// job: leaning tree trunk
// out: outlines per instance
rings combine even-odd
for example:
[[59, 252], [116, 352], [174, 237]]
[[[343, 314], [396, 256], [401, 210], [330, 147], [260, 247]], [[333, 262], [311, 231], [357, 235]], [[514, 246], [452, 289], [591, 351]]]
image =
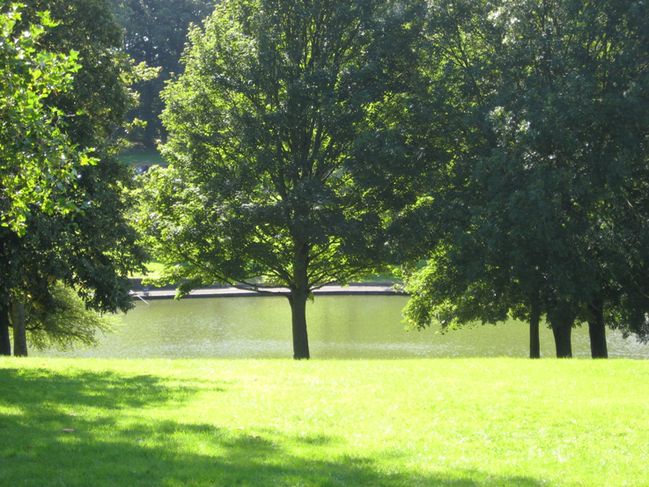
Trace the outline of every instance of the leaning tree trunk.
[[529, 353], [530, 358], [535, 359], [540, 358], [540, 344], [539, 329], [540, 317], [541, 313], [539, 303], [533, 300], [531, 307], [530, 318], [530, 349]]
[[306, 304], [309, 293], [309, 287], [307, 270], [308, 264], [308, 246], [302, 245], [297, 247], [294, 258], [294, 277], [295, 281], [289, 296], [289, 300], [291, 308], [292, 324], [293, 346], [293, 358], [297, 360], [310, 358], [306, 318]]
[[571, 334], [575, 316], [567, 310], [561, 309], [554, 309], [550, 316], [549, 316], [554, 338], [557, 358], [572, 358], [572, 353]]
[[23, 303], [17, 300], [12, 300], [11, 307], [11, 320], [13, 329], [14, 349], [14, 356], [28, 356], [26, 336], [25, 315], [25, 307]]
[[592, 359], [608, 358], [607, 342], [604, 315], [604, 308], [602, 300], [597, 299], [588, 307], [591, 314], [589, 321], [588, 319], [591, 353]]
[[5, 299], [0, 302], [0, 355], [8, 356], [11, 355], [11, 344], [9, 332], [9, 306]]
[[551, 324], [555, 342], [557, 358], [572, 358], [572, 353], [571, 334], [574, 321], [576, 316], [567, 303], [560, 303], [553, 309], [549, 310], [548, 317]]
[[571, 334], [572, 328], [572, 322], [565, 323], [562, 323], [557, 325], [553, 324], [552, 327], [555, 343], [557, 358], [571, 358], [572, 356]]

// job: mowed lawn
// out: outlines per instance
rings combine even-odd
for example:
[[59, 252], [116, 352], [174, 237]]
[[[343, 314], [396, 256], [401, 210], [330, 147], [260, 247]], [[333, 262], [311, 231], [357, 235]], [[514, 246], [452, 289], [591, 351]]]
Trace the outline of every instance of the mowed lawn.
[[626, 361], [487, 359], [315, 361], [265, 360], [117, 360], [0, 359], [0, 486], [222, 486], [237, 485], [303, 486], [536, 485], [630, 486], [649, 485], [649, 361]]

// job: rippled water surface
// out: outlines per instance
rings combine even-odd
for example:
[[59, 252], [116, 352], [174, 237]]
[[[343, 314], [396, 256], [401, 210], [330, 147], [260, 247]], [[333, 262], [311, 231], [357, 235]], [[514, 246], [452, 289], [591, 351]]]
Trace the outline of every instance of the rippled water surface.
[[[66, 353], [48, 351], [47, 355], [99, 357], [225, 357], [238, 358], [291, 357], [290, 312], [287, 299], [279, 297], [238, 297], [232, 298], [169, 300], [151, 301], [148, 305], [140, 302], [132, 312], [117, 318], [116, 332], [105, 336], [97, 347]], [[321, 296], [308, 305], [307, 314], [311, 351], [313, 358], [396, 358], [415, 357], [528, 356], [527, 326], [516, 321], [496, 326], [488, 325], [453, 331], [443, 335], [433, 328], [423, 331], [405, 331], [400, 312], [407, 298], [396, 296]], [[630, 339], [624, 339], [618, 334], [609, 332], [609, 351], [611, 356], [649, 358], [649, 347]], [[577, 328], [573, 334], [573, 347], [576, 356], [589, 356], [587, 328]], [[553, 352], [551, 331], [542, 329], [542, 355], [551, 356]]]

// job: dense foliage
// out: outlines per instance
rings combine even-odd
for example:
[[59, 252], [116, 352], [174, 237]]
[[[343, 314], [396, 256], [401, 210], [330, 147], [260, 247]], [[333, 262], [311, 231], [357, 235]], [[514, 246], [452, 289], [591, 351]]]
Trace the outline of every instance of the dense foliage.
[[391, 132], [373, 117], [387, 106], [400, 106], [408, 98], [416, 66], [414, 45], [419, 35], [420, 2], [363, 2], [262, 0], [256, 1], [224, 0], [202, 27], [191, 29], [184, 74], [166, 88], [163, 119], [170, 135], [163, 151], [172, 163], [168, 170], [152, 171], [143, 197], [146, 203], [142, 224], [147, 229], [156, 258], [167, 264], [170, 279], [187, 281], [183, 290], [199, 283], [225, 282], [259, 291], [258, 278], [267, 286], [285, 286], [292, 309], [295, 358], [309, 357], [304, 305], [312, 290], [332, 281], [347, 282], [376, 263], [380, 252], [382, 219], [356, 182], [354, 169], [379, 154], [388, 159], [390, 145], [367, 153], [362, 142]]
[[[127, 85], [137, 80], [142, 70], [121, 53], [120, 28], [114, 23], [106, 2], [97, 0], [72, 1], [35, 1], [23, 8], [19, 26], [22, 31], [30, 32], [38, 18], [53, 18], [48, 30], [41, 29], [37, 37], [24, 35], [35, 43], [32, 51], [23, 53], [26, 62], [47, 67], [48, 59], [63, 59], [64, 54], [72, 51], [77, 62], [70, 77], [46, 81], [47, 90], [40, 96], [43, 109], [57, 115], [46, 123], [37, 139], [45, 142], [50, 133], [63, 138], [70, 146], [70, 156], [58, 158], [58, 162], [73, 176], [63, 179], [43, 165], [56, 187], [56, 207], [66, 211], [46, 211], [31, 198], [24, 204], [28, 210], [19, 232], [9, 228], [2, 233], [2, 320], [5, 337], [7, 318], [11, 315], [17, 354], [26, 354], [25, 333], [32, 318], [24, 313], [36, 309], [33, 303], [52, 303], [56, 300], [58, 281], [74, 289], [89, 307], [104, 312], [131, 307], [127, 278], [128, 272], [139, 267], [144, 255], [135, 245], [136, 235], [123, 218], [127, 204], [123, 190], [130, 180], [128, 172], [115, 158], [119, 143], [118, 137], [125, 115], [137, 98]], [[71, 317], [59, 325], [57, 335], [67, 328], [71, 337], [80, 336], [75, 328], [82, 325]], [[8, 167], [23, 175], [30, 174], [18, 165], [20, 159], [14, 159]], [[85, 164], [86, 154], [77, 148], [92, 147], [93, 164]], [[28, 159], [38, 162], [38, 153], [31, 152]], [[7, 353], [10, 349], [5, 342], [2, 352]], [[11, 123], [13, 130], [20, 125]], [[45, 331], [55, 329], [50, 325]]]
[[19, 235], [24, 234], [26, 220], [34, 208], [47, 213], [64, 212], [69, 209], [65, 201], [59, 200], [58, 187], [72, 182], [76, 177], [76, 167], [90, 162], [86, 153], [82, 152], [78, 155], [72, 142], [62, 129], [63, 123], [60, 119], [63, 114], [57, 107], [50, 106], [46, 101], [55, 91], [61, 92], [70, 89], [74, 73], [80, 68], [76, 61], [78, 53], [57, 54], [42, 48], [39, 43], [46, 29], [55, 24], [47, 14], [40, 14], [37, 23], [32, 23], [24, 29], [19, 29], [22, 13], [18, 5], [11, 5], [0, 12], [0, 75], [3, 81], [0, 85], [0, 111], [2, 122], [0, 126], [0, 182], [2, 190], [0, 197], [0, 225], [3, 232], [13, 232]]
[[[445, 68], [442, 84], [476, 85], [468, 96], [460, 91], [453, 97], [459, 109], [476, 117], [479, 137], [459, 137], [461, 150], [455, 150], [449, 178], [432, 189], [434, 218], [427, 220], [436, 233], [427, 267], [411, 276], [409, 288], [414, 294], [406, 314], [415, 325], [424, 326], [437, 317], [446, 326], [479, 320], [493, 322], [505, 319], [508, 314], [530, 318], [534, 336], [541, 314], [546, 314], [555, 334], [558, 356], [571, 356], [570, 330], [575, 322], [589, 321], [594, 356], [607, 356], [603, 321], [646, 337], [649, 303], [642, 277], [647, 268], [646, 238], [649, 234], [646, 199], [649, 120], [646, 108], [649, 94], [648, 45], [649, 14], [643, 2], [535, 2], [518, 0], [497, 2], [440, 2], [432, 12], [431, 33], [438, 47], [434, 60]], [[538, 339], [532, 336], [532, 356], [538, 355]]]
[[137, 96], [130, 86], [149, 74], [142, 65], [136, 65], [123, 53], [121, 32], [105, 0], [41, 0], [30, 3], [32, 13], [47, 8], [59, 25], [45, 36], [43, 43], [52, 50], [65, 51], [74, 48], [78, 49], [80, 68], [70, 91], [50, 98], [47, 102], [70, 115], [63, 128], [70, 139], [81, 145], [93, 147], [96, 164], [78, 171], [76, 185], [66, 187], [65, 198], [78, 209], [64, 218], [33, 219], [33, 230], [24, 243], [36, 249], [29, 261], [34, 264], [38, 254], [47, 271], [33, 270], [37, 274], [54, 275], [76, 288], [92, 307], [104, 311], [129, 308], [127, 272], [138, 268], [144, 256], [135, 244], [136, 234], [123, 216], [130, 204], [125, 191], [131, 184], [131, 173], [117, 158], [126, 121], [126, 114], [137, 103]]
[[[558, 356], [571, 356], [571, 327], [588, 323], [593, 357], [607, 357], [605, 326], [649, 340], [649, 64], [649, 6], [643, 1], [603, 0], [436, 0], [223, 0], [34, 0], [23, 6], [7, 5], [0, 10], [0, 189], [0, 352], [7, 353], [10, 314], [19, 343], [39, 303], [54, 303], [61, 285], [74, 290], [90, 308], [106, 312], [130, 307], [126, 274], [139, 267], [144, 256], [124, 215], [129, 207], [130, 174], [116, 159], [124, 136], [150, 147], [164, 138], [159, 113], [170, 136], [163, 149], [171, 168], [151, 170], [137, 196], [142, 201], [137, 217], [145, 242], [165, 268], [164, 280], [178, 284], [181, 295], [197, 285], [221, 282], [261, 292], [284, 292], [291, 303], [295, 358], [309, 358], [305, 305], [313, 290], [332, 281], [347, 283], [366, 271], [389, 263], [402, 266], [411, 298], [405, 316], [417, 328], [439, 321], [445, 330], [475, 322], [494, 323], [513, 317], [530, 321], [530, 356], [539, 357], [538, 329], [544, 318], [553, 330]], [[125, 119], [129, 112], [148, 122], [144, 134]], [[143, 103], [136, 109], [135, 85]]]

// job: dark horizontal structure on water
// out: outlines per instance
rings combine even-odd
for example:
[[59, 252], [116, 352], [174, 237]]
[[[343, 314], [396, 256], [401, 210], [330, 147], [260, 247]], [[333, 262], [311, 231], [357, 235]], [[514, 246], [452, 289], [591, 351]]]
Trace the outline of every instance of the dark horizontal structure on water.
[[[358, 283], [343, 286], [336, 284], [327, 285], [313, 291], [314, 295], [322, 296], [349, 295], [407, 295], [404, 291], [395, 286], [394, 282], [384, 282]], [[183, 298], [208, 298], [231, 297], [264, 297], [287, 296], [289, 291], [287, 288], [262, 288], [258, 291], [233, 287], [215, 286], [195, 289]], [[156, 287], [149, 287], [142, 285], [141, 280], [132, 280], [132, 289], [131, 294], [134, 299], [152, 300], [163, 299], [173, 299], [176, 294], [176, 286]]]

